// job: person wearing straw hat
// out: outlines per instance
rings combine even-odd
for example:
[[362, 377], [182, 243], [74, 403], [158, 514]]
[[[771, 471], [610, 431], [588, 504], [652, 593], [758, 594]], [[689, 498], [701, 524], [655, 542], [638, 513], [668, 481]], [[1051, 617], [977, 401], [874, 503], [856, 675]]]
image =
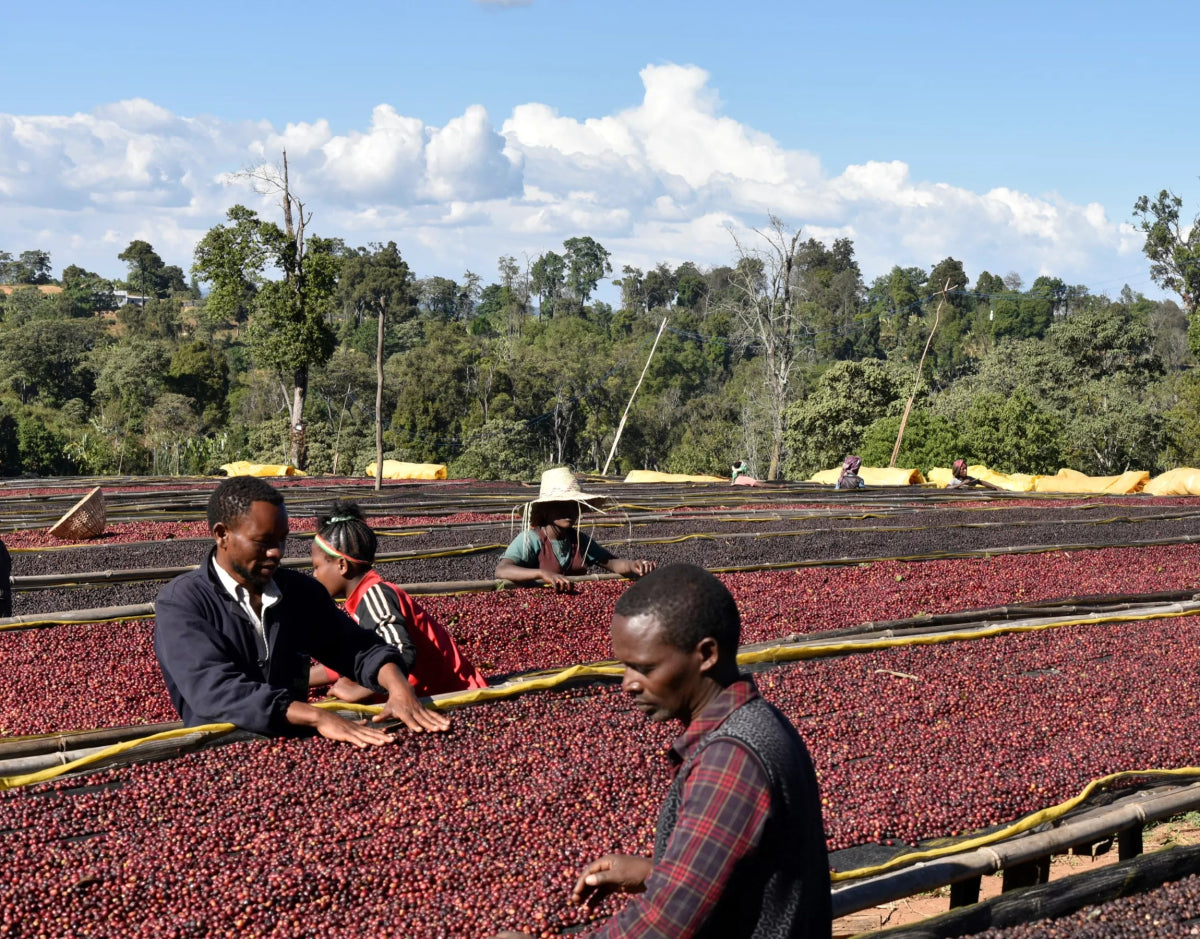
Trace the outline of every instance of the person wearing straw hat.
[[599, 510], [609, 501], [607, 497], [582, 492], [574, 475], [565, 467], [557, 467], [543, 472], [538, 497], [524, 506], [522, 532], [509, 544], [495, 570], [496, 578], [518, 583], [546, 582], [558, 592], [570, 591], [572, 584], [568, 577], [583, 574], [592, 563], [624, 577], [637, 578], [655, 569], [654, 561], [618, 558], [576, 527], [583, 508]]
[[[262, 735], [285, 735], [309, 728], [324, 737], [362, 747], [384, 745], [396, 739], [376, 724], [397, 719], [413, 731], [443, 731], [450, 728], [448, 717], [422, 706], [404, 672], [402, 655], [373, 632], [362, 629], [337, 606], [324, 587], [309, 576], [280, 565], [290, 525], [281, 493], [258, 477], [231, 477], [219, 483], [208, 502], [208, 521], [215, 545], [201, 566], [170, 581], [157, 596], [154, 649], [171, 701], [187, 727], [222, 722]], [[388, 697], [371, 724], [352, 721], [308, 703], [311, 655]]]

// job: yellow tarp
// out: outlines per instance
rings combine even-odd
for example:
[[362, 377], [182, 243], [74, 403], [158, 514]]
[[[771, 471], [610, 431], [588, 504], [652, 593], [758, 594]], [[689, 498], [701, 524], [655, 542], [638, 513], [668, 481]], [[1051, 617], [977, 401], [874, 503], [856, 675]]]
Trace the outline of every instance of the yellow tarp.
[[[1150, 475], [1143, 471], [1130, 471], [1116, 476], [1092, 477], [1069, 468], [1061, 468], [1055, 476], [1041, 476], [1017, 473], [1005, 474], [993, 471], [981, 464], [968, 466], [968, 475], [993, 484], [1006, 491], [1025, 492], [1106, 494], [1128, 494], [1142, 491]], [[928, 481], [944, 489], [954, 477], [950, 468], [936, 467], [929, 470]]]
[[646, 470], [633, 470], [625, 477], [624, 482], [629, 483], [717, 482], [729, 482], [728, 478], [706, 475], [672, 474]]
[[953, 478], [953, 474], [950, 469], [942, 467], [934, 467], [929, 470], [927, 477], [927, 481], [941, 488], [947, 487]]
[[[443, 480], [447, 478], [447, 467], [443, 464], [434, 464], [412, 463], [393, 460], [384, 460], [382, 478], [392, 480]], [[366, 468], [364, 472], [366, 476], [372, 477], [376, 475], [377, 463], [373, 460]]]
[[[867, 486], [894, 486], [917, 485], [925, 482], [924, 476], [916, 469], [873, 467], [862, 466], [858, 472]], [[808, 482], [835, 485], [841, 473], [841, 467], [818, 472]]]
[[1036, 478], [1035, 491], [1054, 493], [1125, 494], [1140, 492], [1149, 480], [1149, 473], [1144, 471], [1128, 471], [1117, 476], [1099, 477], [1091, 477], [1068, 468], [1061, 468], [1056, 476], [1044, 476]]
[[[1006, 474], [995, 472], [981, 464], [968, 466], [968, 475], [990, 483], [1005, 491], [1026, 492], [1034, 491], [1040, 477], [1020, 473]], [[929, 470], [928, 481], [944, 489], [954, 477], [950, 468], [935, 467]]]
[[305, 473], [290, 465], [270, 464], [263, 464], [246, 461], [235, 461], [219, 467], [229, 476], [249, 476], [268, 477], [291, 476], [305, 476]]
[[968, 474], [972, 476], [986, 481], [1004, 490], [1018, 492], [1029, 492], [1034, 491], [1039, 476], [1021, 473], [1006, 474], [991, 470], [982, 465], [968, 466]]
[[1152, 495], [1165, 496], [1175, 496], [1200, 495], [1200, 470], [1188, 467], [1181, 467], [1166, 472], [1156, 477], [1145, 484], [1143, 491]]

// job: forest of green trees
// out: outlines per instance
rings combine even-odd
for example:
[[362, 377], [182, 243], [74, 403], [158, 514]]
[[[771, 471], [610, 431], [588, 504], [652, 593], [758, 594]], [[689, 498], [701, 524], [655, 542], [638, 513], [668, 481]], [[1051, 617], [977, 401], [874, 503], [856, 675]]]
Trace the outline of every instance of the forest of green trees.
[[[0, 334], [0, 475], [202, 474], [234, 459], [297, 463], [309, 472], [359, 474], [376, 455], [375, 414], [382, 415], [384, 456], [449, 464], [452, 477], [531, 478], [549, 464], [599, 472], [663, 318], [668, 322], [631, 410], [610, 473], [638, 468], [722, 474], [738, 458], [763, 477], [803, 478], [857, 451], [869, 465], [887, 465], [906, 400], [917, 393], [898, 464], [927, 469], [962, 456], [1002, 471], [1053, 472], [1063, 465], [1093, 474], [1200, 464], [1200, 382], [1189, 337], [1196, 244], [1179, 223], [1180, 202], [1167, 191], [1135, 205], [1154, 279], [1183, 302], [1151, 300], [1126, 288], [1113, 299], [1045, 275], [1028, 284], [1015, 272], [968, 271], [951, 256], [924, 268], [900, 266], [866, 284], [849, 238], [824, 244], [774, 218], [731, 246], [728, 264], [710, 267], [689, 263], [618, 267], [599, 241], [582, 234], [535, 258], [500, 257], [493, 277], [467, 271], [457, 280], [412, 272], [394, 242], [354, 247], [310, 232], [308, 210], [288, 193], [284, 179], [278, 220], [237, 205], [203, 238], [186, 266], [166, 264], [149, 243], [136, 240], [117, 256], [129, 269], [125, 281], [111, 281], [70, 263], [55, 280], [50, 255], [39, 249], [1, 253]], [[611, 276], [621, 295], [618, 306], [596, 299], [599, 283]], [[937, 324], [919, 381], [916, 371], [936, 316]]]

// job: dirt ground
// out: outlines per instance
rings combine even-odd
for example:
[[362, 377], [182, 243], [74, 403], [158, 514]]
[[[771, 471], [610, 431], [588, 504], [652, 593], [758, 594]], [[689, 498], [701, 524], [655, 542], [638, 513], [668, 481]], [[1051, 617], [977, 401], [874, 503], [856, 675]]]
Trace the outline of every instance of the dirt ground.
[[[874, 930], [913, 924], [948, 911], [950, 889], [946, 887], [930, 893], [921, 894], [859, 912], [835, 921], [833, 931], [834, 939], [843, 939]], [[1147, 829], [1143, 836], [1143, 848], [1146, 853], [1177, 845], [1190, 845], [1200, 843], [1200, 813], [1191, 813]], [[1115, 840], [1110, 849], [1093, 857], [1084, 855], [1056, 855], [1051, 862], [1050, 877], [1052, 881], [1076, 874], [1088, 872], [1118, 862]], [[982, 878], [980, 900], [986, 900], [1001, 893], [1002, 875], [998, 873]]]

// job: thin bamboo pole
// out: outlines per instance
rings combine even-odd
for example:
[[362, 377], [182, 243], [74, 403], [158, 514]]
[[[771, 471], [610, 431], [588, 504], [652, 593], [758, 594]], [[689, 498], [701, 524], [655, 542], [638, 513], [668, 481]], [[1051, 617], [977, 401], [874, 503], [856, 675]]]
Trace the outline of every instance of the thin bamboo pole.
[[[9, 577], [13, 591], [23, 591], [117, 583], [165, 581], [195, 569], [197, 564], [174, 567], [75, 572], [64, 574], [22, 575]], [[768, 531], [730, 532], [691, 532], [681, 535], [616, 539], [623, 545], [669, 545], [698, 540], [761, 540], [805, 537], [829, 531], [870, 534], [879, 533], [906, 533], [928, 531], [932, 526], [860, 526], [835, 529], [810, 528]], [[1083, 543], [997, 546], [963, 550], [958, 552], [929, 552], [919, 555], [889, 556], [883, 560], [945, 559], [1058, 550], [1066, 551], [1110, 548], [1160, 546], [1200, 542], [1200, 534], [1186, 534], [1159, 539], [1117, 542], [1087, 542]], [[465, 556], [488, 553], [506, 547], [503, 541], [376, 554], [376, 564]], [[281, 560], [281, 566], [291, 569], [306, 569], [312, 565], [308, 558], [291, 557]], [[939, 530], [1004, 527], [1003, 523], [981, 523], [955, 526], [936, 526]], [[836, 561], [842, 559], [806, 559], [815, 564], [825, 560]], [[794, 565], [792, 561], [777, 562], [785, 567]], [[864, 561], [878, 560], [870, 557], [858, 559]], [[776, 569], [774, 563], [763, 569]], [[1019, 522], [1010, 527], [1022, 527]]]
[[[954, 559], [1101, 549], [1109, 547], [1139, 547], [1200, 542], [1200, 536], [1186, 535], [1169, 539], [1111, 544], [1035, 545], [982, 549], [954, 552], [933, 552], [922, 555], [854, 556], [710, 567], [708, 571], [719, 574], [801, 569], [811, 567], [832, 567], [896, 561], [912, 562]], [[118, 619], [145, 618], [153, 614], [153, 603], [142, 606], [95, 608], [87, 610], [63, 611], [0, 618], [0, 630], [96, 622]], [[446, 594], [490, 591], [511, 588], [514, 584], [505, 580], [473, 580], [469, 581], [425, 582], [398, 585], [410, 594]], [[588, 582], [620, 579], [621, 575], [606, 573], [569, 577], [572, 582]], [[306, 563], [299, 559], [292, 559], [298, 567]], [[128, 610], [138, 611], [133, 615]]]
[[28, 736], [20, 738], [0, 739], [0, 761], [49, 753], [75, 751], [90, 747], [102, 747], [170, 730], [176, 730], [183, 726], [181, 721], [148, 724], [130, 725], [89, 730]]
[[374, 490], [378, 493], [382, 489], [383, 467], [382, 401], [384, 374], [383, 361], [385, 326], [386, 300], [381, 300], [378, 322], [377, 341], [376, 373], [377, 381], [375, 407], [376, 460], [376, 468], [374, 484]]
[[1075, 819], [1064, 821], [1050, 831], [1022, 835], [1007, 841], [925, 862], [833, 889], [833, 916], [838, 917], [955, 883], [982, 874], [989, 874], [1054, 853], [1061, 853], [1073, 846], [1089, 843], [1128, 827], [1166, 818], [1200, 807], [1200, 784], [1194, 784], [1159, 795], [1140, 793], [1123, 803], [1091, 811]]
[[668, 321], [668, 317], [664, 317], [661, 323], [650, 352], [637, 383], [631, 395], [618, 426], [607, 458], [601, 475], [607, 475], [609, 467], [613, 459], [630, 410], [635, 397], [638, 392]]
[[925, 360], [940, 319], [940, 313], [951, 282], [948, 278], [941, 294], [935, 314], [935, 320], [928, 337], [919, 363], [913, 388], [906, 404], [896, 441], [888, 468], [895, 467], [912, 404], [919, 386], [923, 370], [923, 365]]
[[[1092, 906], [1159, 887], [1200, 871], [1200, 845], [1163, 849], [1110, 866], [1073, 875], [1050, 883], [1015, 891], [908, 926], [895, 927], [871, 935], [881, 939], [945, 939], [1021, 925], [1044, 919], [1058, 919], [1076, 912], [1086, 906]], [[1134, 932], [1140, 932], [1148, 927], [1143, 923], [1128, 923]], [[1112, 935], [1119, 935], [1120, 921], [1108, 925]], [[1138, 826], [1124, 831], [1142, 833]]]

